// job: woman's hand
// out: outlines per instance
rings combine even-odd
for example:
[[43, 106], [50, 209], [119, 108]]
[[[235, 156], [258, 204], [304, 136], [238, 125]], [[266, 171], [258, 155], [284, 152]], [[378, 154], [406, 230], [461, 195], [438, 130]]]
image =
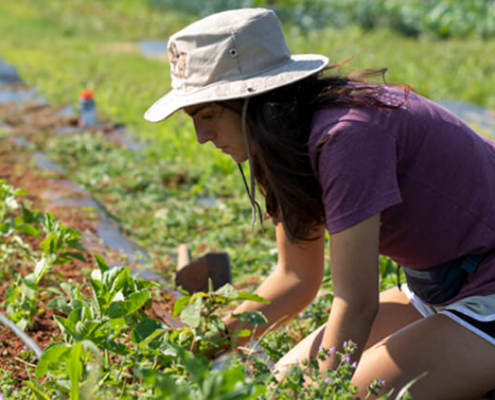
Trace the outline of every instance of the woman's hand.
[[[291, 243], [286, 236], [283, 226], [279, 224], [276, 229], [278, 256], [278, 263], [274, 272], [268, 276], [256, 291], [258, 295], [270, 301], [270, 304], [263, 304], [251, 301], [247, 301], [234, 311], [235, 314], [251, 311], [261, 311], [269, 321], [265, 326], [256, 328], [256, 336], [260, 336], [267, 328], [276, 328], [291, 319], [311, 302], [317, 293], [322, 281], [324, 262], [325, 231], [323, 226], [317, 229], [313, 236], [319, 236], [317, 240], [305, 242], [300, 244]], [[226, 317], [224, 321], [230, 330], [231, 334], [235, 337], [235, 332], [248, 327], [253, 332], [253, 327], [240, 324], [236, 318]], [[243, 345], [251, 338], [239, 338], [239, 344]]]

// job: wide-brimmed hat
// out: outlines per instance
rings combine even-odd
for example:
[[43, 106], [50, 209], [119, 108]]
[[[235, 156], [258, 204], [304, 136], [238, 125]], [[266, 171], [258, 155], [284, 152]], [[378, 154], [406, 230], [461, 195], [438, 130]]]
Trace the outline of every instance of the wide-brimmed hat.
[[145, 114], [144, 118], [149, 121], [156, 122], [163, 120], [184, 107], [201, 103], [251, 97], [294, 82], [321, 71], [328, 63], [328, 57], [315, 54], [292, 55], [286, 43], [279, 20], [273, 11], [261, 8], [248, 8], [221, 12], [204, 18], [190, 25], [173, 35], [168, 42], [168, 53], [173, 89], [152, 105]]

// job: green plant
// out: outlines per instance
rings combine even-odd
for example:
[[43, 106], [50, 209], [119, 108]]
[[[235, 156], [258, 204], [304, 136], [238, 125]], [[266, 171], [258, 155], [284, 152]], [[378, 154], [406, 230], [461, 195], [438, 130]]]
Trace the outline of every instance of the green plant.
[[25, 257], [29, 257], [30, 253], [29, 245], [24, 241], [19, 233], [25, 233], [35, 235], [37, 234], [37, 229], [27, 223], [21, 215], [18, 215], [21, 208], [24, 215], [28, 212], [24, 207], [22, 202], [19, 201], [19, 197], [27, 193], [27, 190], [17, 189], [0, 178], [0, 275], [3, 276], [12, 271], [10, 265], [13, 254], [19, 254]]
[[[278, 399], [311, 399], [320, 398], [351, 399], [356, 399], [356, 395], [357, 388], [350, 383], [355, 364], [350, 364], [350, 358], [355, 350], [354, 344], [351, 340], [344, 344], [344, 353], [337, 352], [333, 349], [326, 349], [320, 348], [317, 357], [309, 360], [300, 362], [298, 361], [290, 367], [283, 378], [270, 395]], [[329, 357], [337, 357], [341, 360], [338, 366], [335, 370], [328, 370], [322, 373], [319, 369], [318, 361], [324, 361]]]
[[[156, 288], [156, 284], [132, 277], [127, 267], [117, 267], [110, 269], [101, 257], [95, 256], [99, 267], [89, 280], [92, 288], [92, 297], [85, 297], [79, 288], [64, 281], [61, 285], [66, 295], [54, 299], [48, 305], [67, 316], [54, 316], [66, 338], [64, 343], [54, 343], [45, 350], [36, 368], [36, 379], [47, 378], [42, 388], [33, 381], [28, 386], [42, 398], [49, 395], [50, 390], [59, 392], [74, 399], [85, 389], [102, 396], [111, 386], [121, 395], [134, 390], [138, 385], [143, 385], [142, 396], [147, 394], [153, 398], [189, 398], [173, 396], [190, 394], [194, 398], [210, 399], [213, 394], [220, 399], [244, 399], [255, 398], [261, 391], [261, 386], [246, 376], [241, 364], [219, 373], [210, 373], [211, 361], [203, 355], [209, 347], [216, 347], [224, 343], [217, 332], [224, 327], [215, 311], [235, 300], [265, 301], [255, 295], [239, 292], [229, 285], [215, 292], [203, 293], [183, 297], [177, 301], [174, 310], [188, 326], [174, 331], [160, 322], [147, 317], [144, 311], [151, 303], [151, 289]], [[255, 325], [265, 323], [264, 318], [257, 313], [245, 313], [237, 316]], [[194, 385], [185, 384], [185, 377], [192, 377]], [[161, 393], [164, 397], [156, 397]]]
[[[144, 383], [153, 387], [155, 399], [191, 399], [205, 400], [209, 399], [228, 400], [240, 400], [259, 399], [266, 389], [259, 381], [249, 377], [244, 366], [237, 360], [233, 360], [227, 369], [220, 371], [211, 371], [211, 364], [205, 358], [196, 356], [182, 349], [177, 349], [177, 358], [184, 367], [185, 376], [178, 380], [165, 373], [154, 370], [144, 370], [140, 372]], [[187, 381], [182, 380], [187, 376]]]
[[72, 228], [64, 227], [49, 213], [45, 215], [38, 212], [32, 212], [24, 207], [22, 219], [17, 218], [16, 221], [21, 230], [39, 238], [43, 234], [44, 240], [39, 244], [42, 251], [41, 257], [37, 262], [32, 272], [23, 277], [18, 275], [13, 285], [6, 292], [7, 315], [22, 329], [30, 329], [33, 325], [33, 316], [38, 311], [37, 304], [37, 298], [39, 294], [40, 282], [53, 265], [65, 264], [73, 259], [84, 261], [84, 257], [79, 253], [72, 250], [85, 250], [80, 242], [81, 234]]
[[[218, 346], [218, 344], [228, 344], [221, 334], [226, 329], [225, 325], [220, 317], [217, 313], [218, 309], [227, 305], [231, 302], [241, 300], [247, 300], [265, 303], [269, 302], [257, 295], [244, 292], [240, 292], [234, 289], [230, 284], [226, 284], [217, 291], [201, 292], [191, 295], [186, 295], [182, 297], [174, 304], [173, 317], [180, 315], [180, 320], [188, 325], [188, 328], [177, 331], [188, 334], [190, 340], [189, 349], [194, 352], [200, 352], [207, 351], [212, 346]], [[254, 326], [261, 326], [267, 323], [266, 318], [260, 312], [255, 311], [238, 314], [231, 314], [235, 317]], [[237, 337], [245, 337], [251, 334], [250, 330], [246, 329], [237, 333]], [[235, 337], [230, 339], [235, 341]]]

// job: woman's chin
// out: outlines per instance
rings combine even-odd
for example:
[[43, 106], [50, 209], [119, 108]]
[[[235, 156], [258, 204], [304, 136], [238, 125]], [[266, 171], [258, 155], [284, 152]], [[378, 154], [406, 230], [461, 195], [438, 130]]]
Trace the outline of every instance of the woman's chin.
[[231, 155], [231, 158], [237, 163], [241, 163], [248, 160], [248, 157], [245, 155], [240, 156], [238, 155]]

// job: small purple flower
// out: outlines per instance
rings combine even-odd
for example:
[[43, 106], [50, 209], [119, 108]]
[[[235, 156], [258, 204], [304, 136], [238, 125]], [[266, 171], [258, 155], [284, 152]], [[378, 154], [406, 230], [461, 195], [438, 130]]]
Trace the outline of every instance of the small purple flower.
[[345, 354], [343, 358], [342, 357], [342, 362], [345, 364], [349, 364], [350, 362], [350, 356], [349, 354]]
[[357, 362], [356, 361], [352, 363], [351, 368], [356, 369], [357, 367]]
[[355, 351], [357, 348], [357, 344], [351, 340], [349, 340], [344, 342], [343, 346], [346, 351], [351, 352]]
[[323, 346], [320, 345], [318, 349], [318, 352], [322, 352], [323, 350]]
[[299, 359], [296, 359], [295, 364], [297, 367], [300, 367], [300, 363]]
[[324, 381], [327, 385], [330, 381], [330, 378], [328, 377], [327, 378], [326, 377]]
[[382, 379], [375, 379], [368, 385], [368, 389], [373, 395], [377, 396], [380, 389], [385, 385], [385, 381]]
[[336, 350], [335, 346], [332, 346], [327, 352], [327, 356], [329, 357], [333, 354], [334, 354]]

